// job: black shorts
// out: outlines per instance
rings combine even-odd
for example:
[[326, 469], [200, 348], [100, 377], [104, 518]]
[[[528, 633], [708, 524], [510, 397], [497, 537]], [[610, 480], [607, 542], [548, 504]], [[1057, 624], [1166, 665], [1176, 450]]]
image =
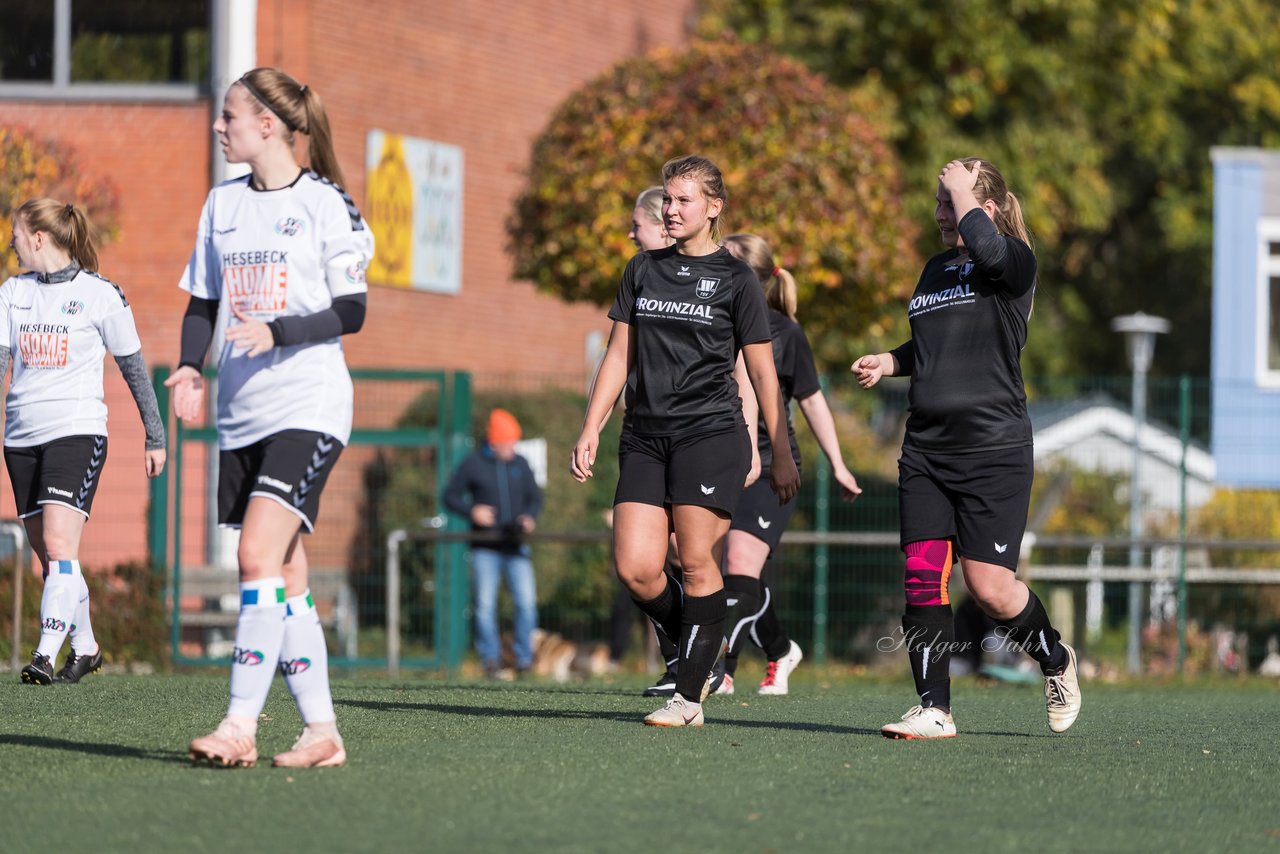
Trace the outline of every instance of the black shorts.
[[771, 556], [778, 546], [781, 538], [796, 508], [796, 495], [784, 504], [779, 504], [778, 497], [773, 493], [767, 472], [763, 472], [760, 477], [744, 491], [732, 518], [731, 529], [748, 533], [768, 544]]
[[902, 545], [925, 540], [955, 538], [957, 556], [1016, 569], [1023, 535], [1025, 530], [1034, 471], [1032, 446], [961, 454], [935, 454], [904, 447], [899, 463], [899, 497]]
[[220, 525], [240, 528], [251, 496], [261, 496], [275, 500], [298, 515], [308, 533], [312, 532], [319, 509], [320, 494], [343, 448], [336, 438], [320, 432], [297, 430], [284, 430], [245, 447], [221, 452], [219, 459], [218, 508]]
[[56, 439], [41, 445], [26, 447], [4, 447], [4, 457], [14, 494], [18, 518], [26, 518], [41, 513], [43, 504], [59, 504], [78, 511], [88, 518], [107, 453], [107, 436], [78, 435]]
[[624, 429], [619, 444], [619, 477], [614, 503], [635, 502], [662, 507], [677, 504], [696, 505], [723, 512], [727, 516], [733, 515], [751, 464], [751, 448], [749, 434], [744, 424], [712, 432], [683, 434], [675, 436], [638, 436]]

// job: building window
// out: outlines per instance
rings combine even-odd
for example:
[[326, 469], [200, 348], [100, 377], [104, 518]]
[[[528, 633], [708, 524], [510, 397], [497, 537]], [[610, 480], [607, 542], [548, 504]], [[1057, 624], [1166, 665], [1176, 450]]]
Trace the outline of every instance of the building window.
[[210, 37], [210, 0], [57, 0], [0, 0], [0, 97], [83, 99], [193, 98], [207, 91], [211, 56]]
[[1280, 218], [1270, 218], [1259, 221], [1259, 256], [1258, 260], [1259, 302], [1258, 323], [1259, 339], [1258, 354], [1259, 384], [1268, 387], [1280, 387]]

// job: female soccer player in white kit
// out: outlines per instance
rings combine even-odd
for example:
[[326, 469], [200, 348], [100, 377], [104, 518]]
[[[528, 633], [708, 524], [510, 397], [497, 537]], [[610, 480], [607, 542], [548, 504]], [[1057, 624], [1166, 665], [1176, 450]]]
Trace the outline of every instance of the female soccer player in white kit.
[[[89, 593], [79, 563], [79, 547], [107, 452], [107, 413], [103, 389], [103, 356], [110, 350], [130, 388], [143, 420], [146, 438], [143, 464], [148, 478], [161, 474], [166, 458], [164, 429], [149, 379], [131, 309], [122, 289], [98, 274], [98, 254], [86, 216], [73, 205], [45, 198], [27, 201], [14, 213], [12, 246], [26, 274], [10, 278], [0, 288], [0, 379], [12, 358], [13, 376], [5, 402], [4, 455], [18, 514], [44, 570], [40, 641], [20, 679], [29, 684], [74, 683], [102, 666], [103, 655], [91, 628]], [[53, 661], [68, 635], [72, 649], [62, 668], [54, 674]]]
[[[278, 666], [297, 704], [305, 727], [291, 750], [274, 756], [273, 765], [292, 767], [337, 766], [347, 759], [330, 695], [325, 638], [308, 589], [306, 557], [299, 534], [313, 531], [323, 485], [350, 435], [354, 395], [339, 336], [360, 330], [366, 311], [365, 271], [373, 254], [373, 237], [343, 185], [319, 95], [275, 68], [257, 68], [230, 85], [223, 110], [213, 127], [229, 163], [248, 163], [251, 174], [224, 182], [210, 192], [201, 215], [195, 249], [179, 285], [192, 296], [183, 323], [181, 365], [170, 379], [177, 416], [188, 421], [199, 418], [205, 398], [200, 369], [211, 342], [218, 367], [219, 523], [239, 530], [240, 599], [228, 712], [214, 732], [190, 742], [191, 759], [248, 767], [257, 761], [256, 724]], [[308, 136], [308, 168], [302, 167], [293, 147], [296, 133]]]

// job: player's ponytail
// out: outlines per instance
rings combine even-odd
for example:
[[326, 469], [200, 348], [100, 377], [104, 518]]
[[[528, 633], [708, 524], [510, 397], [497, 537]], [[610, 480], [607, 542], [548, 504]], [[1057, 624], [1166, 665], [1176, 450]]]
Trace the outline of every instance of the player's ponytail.
[[979, 174], [974, 187], [974, 194], [980, 204], [988, 200], [993, 200], [997, 207], [994, 223], [1001, 234], [1017, 238], [1030, 247], [1034, 248], [1018, 199], [1008, 187], [1006, 180], [996, 166], [989, 161], [974, 157], [968, 157], [961, 161], [968, 169], [973, 170], [977, 166]]
[[345, 187], [344, 178], [335, 153], [326, 111], [318, 94], [308, 86], [301, 90], [307, 119], [307, 131], [309, 139], [309, 154], [310, 168], [322, 177], [341, 187]]
[[56, 247], [68, 253], [72, 260], [87, 272], [97, 272], [99, 263], [97, 247], [92, 227], [84, 213], [73, 204], [65, 203], [49, 198], [28, 200], [15, 211], [15, 218], [21, 221], [29, 232], [44, 232]]
[[274, 113], [282, 122], [286, 130], [285, 138], [292, 146], [297, 132], [308, 137], [307, 159], [309, 168], [320, 176], [339, 186], [344, 186], [344, 180], [334, 149], [327, 114], [319, 95], [309, 86], [300, 83], [279, 69], [262, 66], [245, 73], [238, 81], [264, 109]]
[[729, 235], [725, 240], [725, 246], [731, 253], [752, 268], [765, 291], [768, 306], [795, 320], [798, 302], [797, 285], [793, 275], [787, 270], [776, 264], [768, 243], [761, 237], [751, 234], [740, 233]]

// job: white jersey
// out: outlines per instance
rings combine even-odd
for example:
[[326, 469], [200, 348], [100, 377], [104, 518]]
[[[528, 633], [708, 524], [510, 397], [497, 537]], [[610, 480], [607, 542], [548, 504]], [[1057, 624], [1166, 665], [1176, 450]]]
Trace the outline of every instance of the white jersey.
[[120, 358], [139, 352], [141, 347], [131, 308], [121, 289], [105, 278], [80, 270], [69, 277], [53, 274], [51, 282], [42, 282], [35, 272], [8, 279], [0, 288], [0, 321], [4, 326], [3, 344], [9, 347], [12, 359], [12, 379], [6, 401], [4, 444], [11, 447], [31, 447], [72, 435], [107, 435], [107, 412], [103, 390], [103, 363], [107, 351]]
[[212, 346], [218, 369], [217, 423], [222, 450], [241, 448], [286, 429], [324, 432], [347, 444], [352, 424], [353, 390], [340, 339], [274, 348], [253, 358], [224, 339], [229, 325], [241, 322], [232, 313], [233, 304], [252, 319], [267, 322], [284, 315], [308, 316], [331, 307], [334, 298], [366, 292], [365, 271], [373, 255], [374, 238], [346, 192], [312, 172], [305, 172], [290, 186], [272, 191], [253, 190], [248, 175], [222, 183], [209, 192], [200, 220], [196, 246], [179, 285], [196, 298], [220, 301]]

